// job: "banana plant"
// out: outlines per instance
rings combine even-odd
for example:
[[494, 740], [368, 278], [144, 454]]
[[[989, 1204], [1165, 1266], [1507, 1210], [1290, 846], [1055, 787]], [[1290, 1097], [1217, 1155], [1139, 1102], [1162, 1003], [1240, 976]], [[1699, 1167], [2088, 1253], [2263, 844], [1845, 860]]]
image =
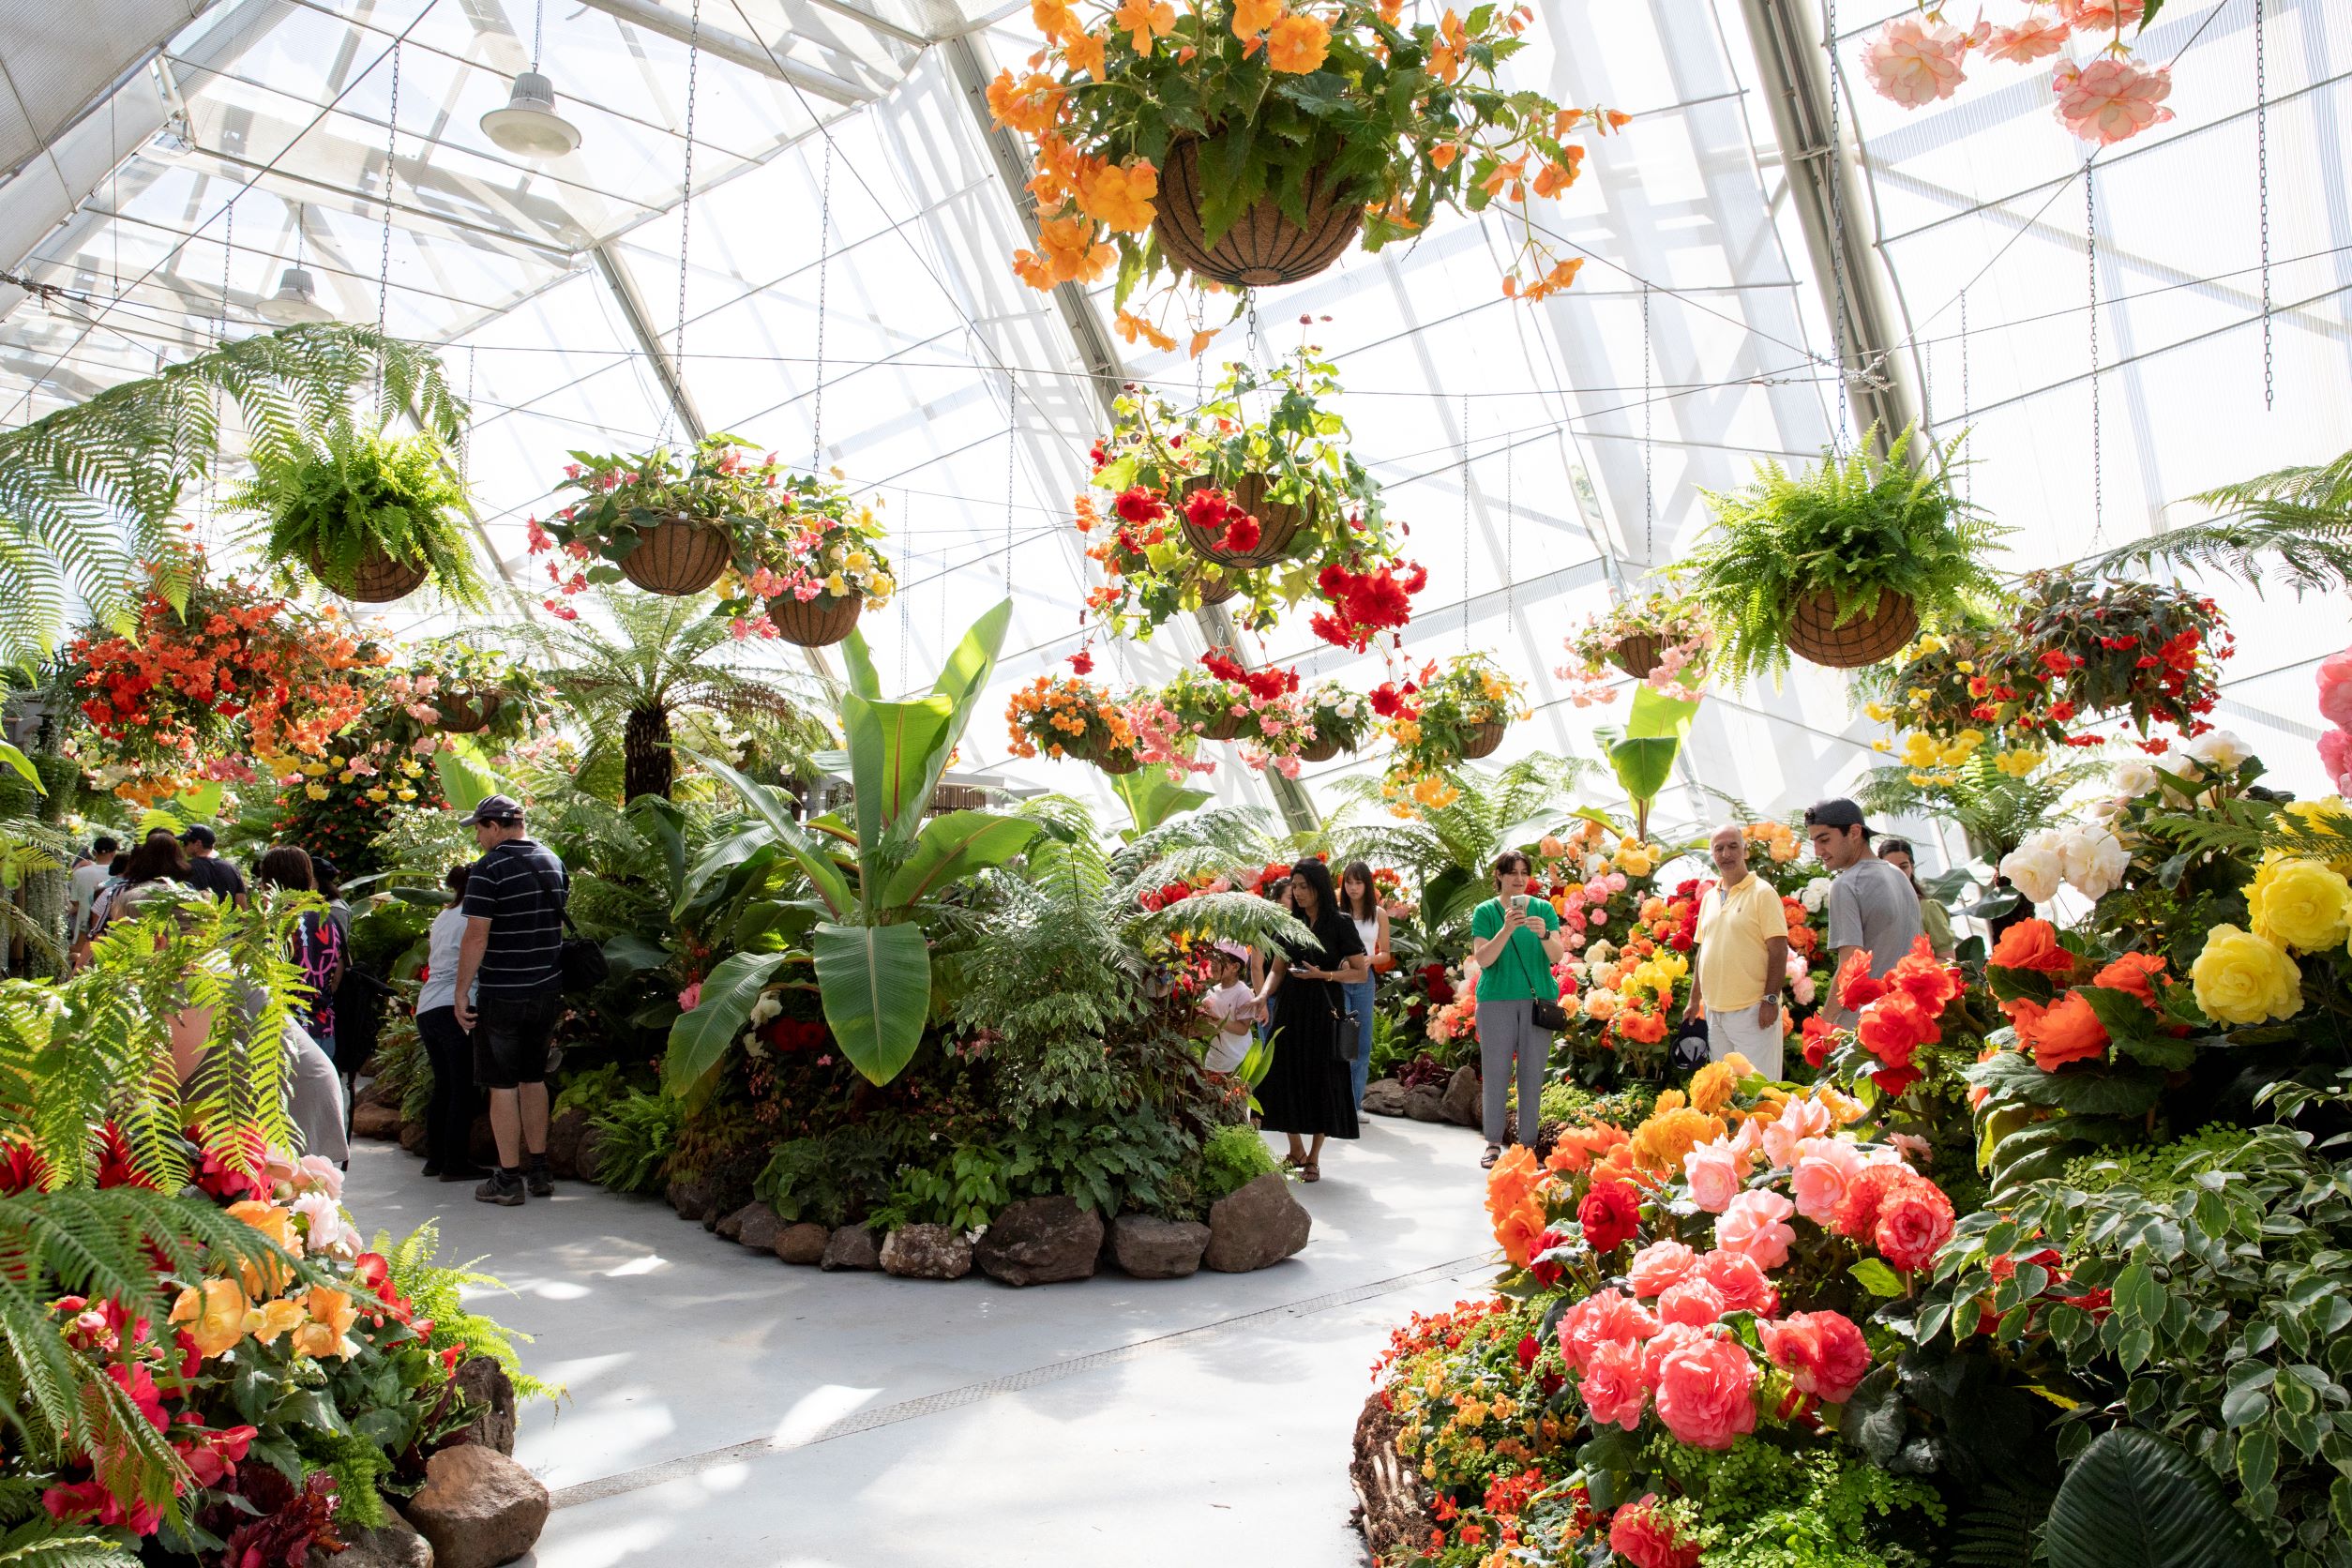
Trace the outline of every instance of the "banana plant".
[[772, 847], [807, 880], [815, 905], [805, 949], [735, 953], [705, 976], [698, 1004], [673, 1025], [663, 1075], [672, 1093], [693, 1093], [712, 1076], [777, 972], [795, 959], [811, 960], [827, 1023], [846, 1059], [874, 1084], [887, 1083], [903, 1070], [919, 1046], [931, 1008], [931, 957], [920, 918], [952, 883], [1020, 854], [1040, 829], [1035, 822], [971, 810], [926, 817], [932, 793], [993, 671], [1011, 612], [1009, 599], [986, 612], [964, 636], [928, 694], [910, 701], [886, 701], [867, 645], [854, 631], [843, 646], [849, 679], [837, 705], [845, 749], [826, 761], [845, 764], [854, 791], [850, 822], [833, 814], [804, 824], [794, 819], [790, 798], [706, 756], [695, 761], [735, 792], [758, 821], [719, 848], [739, 859]]
[[1672, 771], [1697, 708], [1696, 701], [1666, 697], [1645, 683], [1636, 686], [1628, 721], [1621, 735], [1611, 730], [1596, 731], [1596, 739], [1602, 740], [1617, 780], [1626, 792], [1636, 816], [1636, 834], [1646, 839], [1649, 816], [1655, 800], [1672, 777]]

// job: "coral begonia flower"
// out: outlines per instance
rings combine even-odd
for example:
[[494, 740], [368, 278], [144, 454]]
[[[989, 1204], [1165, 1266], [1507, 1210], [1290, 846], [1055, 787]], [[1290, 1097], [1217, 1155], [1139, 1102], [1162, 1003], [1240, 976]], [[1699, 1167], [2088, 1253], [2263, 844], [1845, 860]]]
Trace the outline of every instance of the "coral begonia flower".
[[1081, 210], [1118, 233], [1140, 233], [1151, 227], [1154, 215], [1153, 198], [1157, 189], [1157, 170], [1148, 160], [1137, 158], [1124, 165], [1108, 165], [1079, 173], [1076, 197]]
[[1991, 58], [2015, 64], [2028, 64], [2060, 52], [2071, 31], [2064, 19], [2039, 14], [2031, 14], [2015, 25], [1996, 28], [1985, 51]]
[[1052, 128], [1058, 116], [1063, 95], [1059, 82], [1042, 72], [1032, 72], [1017, 81], [1009, 70], [1001, 72], [988, 85], [986, 96], [992, 114], [997, 123], [1028, 135], [1038, 135]]
[[1082, 71], [1099, 83], [1107, 79], [1106, 59], [1107, 40], [1104, 35], [1090, 32], [1080, 34], [1066, 40], [1063, 47], [1064, 58], [1073, 69]]
[[248, 1301], [235, 1281], [216, 1278], [182, 1291], [170, 1313], [170, 1322], [185, 1326], [190, 1340], [202, 1355], [207, 1358], [219, 1355], [234, 1346], [243, 1337]]
[[2148, 67], [2129, 57], [2101, 57], [2079, 68], [2071, 62], [2062, 63], [2054, 73], [2052, 86], [2058, 97], [2056, 113], [2067, 129], [2080, 139], [2109, 146], [2174, 117], [2172, 111], [2161, 105], [2173, 87], [2168, 68]]
[[1283, 0], [1235, 0], [1230, 26], [1233, 37], [1247, 43], [1273, 26], [1283, 14]]
[[1124, 0], [1112, 18], [1115, 27], [1130, 33], [1133, 47], [1139, 55], [1150, 56], [1154, 38], [1170, 35], [1176, 26], [1176, 11], [1169, 0]]
[[1274, 72], [1290, 74], [1307, 74], [1319, 68], [1327, 56], [1330, 35], [1328, 25], [1314, 16], [1291, 15], [1275, 22], [1268, 36], [1268, 62]]

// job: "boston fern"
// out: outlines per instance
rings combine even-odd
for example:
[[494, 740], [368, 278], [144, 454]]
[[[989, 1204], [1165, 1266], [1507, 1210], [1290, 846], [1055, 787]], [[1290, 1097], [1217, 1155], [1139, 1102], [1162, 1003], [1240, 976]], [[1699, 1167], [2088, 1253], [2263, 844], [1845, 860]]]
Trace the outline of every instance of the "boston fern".
[[264, 549], [283, 580], [293, 581], [297, 565], [313, 571], [331, 590], [347, 591], [371, 555], [427, 567], [445, 596], [471, 609], [488, 609], [488, 597], [456, 513], [466, 499], [439, 437], [429, 430], [403, 440], [361, 430], [347, 418], [337, 418], [312, 438], [254, 454], [255, 475], [232, 492], [231, 505], [263, 514], [269, 520]]
[[1794, 477], [1773, 460], [1762, 461], [1751, 485], [1733, 492], [1705, 492], [1716, 522], [1706, 541], [1673, 569], [1708, 613], [1718, 638], [1715, 671], [1736, 684], [1785, 671], [1789, 659], [1785, 639], [1798, 603], [1818, 592], [1834, 596], [1840, 623], [1873, 616], [1889, 593], [1910, 598], [1927, 626], [1953, 620], [1991, 599], [1998, 587], [1983, 558], [2008, 533], [1952, 492], [1950, 480], [1956, 462], [1957, 440], [1914, 468], [1909, 458], [1915, 430], [1905, 430], [1881, 459], [1874, 454], [1876, 430], [1846, 458], [1827, 451], [1817, 468]]

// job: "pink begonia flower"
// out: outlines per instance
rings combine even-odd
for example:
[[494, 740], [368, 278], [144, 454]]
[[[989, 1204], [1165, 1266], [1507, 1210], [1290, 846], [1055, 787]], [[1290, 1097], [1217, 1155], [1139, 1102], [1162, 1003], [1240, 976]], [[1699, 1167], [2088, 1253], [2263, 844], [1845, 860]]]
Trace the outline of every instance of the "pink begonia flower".
[[2062, 19], [2079, 32], [2104, 32], [2112, 34], [2140, 24], [2145, 11], [2145, 0], [2056, 0]]
[[2079, 68], [2072, 61], [2061, 63], [2053, 75], [2053, 87], [2058, 97], [2056, 114], [2068, 130], [2081, 139], [2108, 146], [2175, 117], [2162, 103], [2173, 87], [2168, 68], [2143, 66], [2136, 58], [2103, 56]]
[[2064, 19], [2037, 13], [2029, 15], [2017, 25], [1995, 28], [1985, 52], [1993, 59], [2022, 65], [2059, 53], [2070, 33], [2070, 25]]
[[1722, 1214], [1740, 1193], [1741, 1182], [1741, 1161], [1727, 1140], [1720, 1138], [1689, 1151], [1683, 1164], [1692, 1200], [1702, 1212]]
[[1628, 1340], [1605, 1342], [1591, 1352], [1578, 1387], [1594, 1427], [1614, 1424], [1630, 1432], [1638, 1426], [1650, 1389], [1643, 1376], [1643, 1359], [1639, 1341]]
[[1761, 1137], [1761, 1149], [1774, 1169], [1794, 1166], [1799, 1145], [1805, 1139], [1825, 1135], [1831, 1130], [1831, 1116], [1827, 1108], [1815, 1098], [1788, 1100], [1776, 1120], [1765, 1127]]
[[2315, 674], [2318, 695], [2318, 709], [2323, 717], [2339, 728], [2352, 729], [2352, 649], [2328, 656], [2320, 664]]
[[1816, 1224], [1827, 1225], [1834, 1214], [1848, 1183], [1863, 1168], [1866, 1160], [1853, 1142], [1831, 1138], [1812, 1138], [1802, 1140], [1796, 1151], [1791, 1184], [1799, 1214]]
[[1605, 1289], [1576, 1304], [1562, 1316], [1558, 1332], [1563, 1360], [1574, 1369], [1584, 1371], [1598, 1349], [1608, 1343], [1644, 1341], [1659, 1332], [1655, 1318], [1636, 1301], [1612, 1289]]
[[1677, 1242], [1659, 1241], [1641, 1248], [1634, 1255], [1627, 1271], [1628, 1283], [1636, 1297], [1650, 1298], [1658, 1296], [1691, 1274], [1697, 1265], [1697, 1255], [1690, 1246]]
[[697, 981], [681, 990], [677, 997], [677, 1003], [682, 1012], [693, 1012], [699, 1005], [702, 988], [701, 981]]
[[1864, 47], [1861, 62], [1873, 88], [1882, 97], [1910, 109], [1952, 97], [1965, 78], [1964, 58], [1970, 38], [1956, 28], [1915, 15], [1895, 17], [1885, 23]]
[[1719, 1249], [1746, 1255], [1760, 1268], [1768, 1271], [1785, 1265], [1796, 1233], [1785, 1221], [1797, 1211], [1790, 1199], [1772, 1190], [1741, 1192], [1716, 1222], [1716, 1241]]
[[1754, 1394], [1759, 1372], [1743, 1346], [1733, 1340], [1707, 1337], [1679, 1345], [1660, 1359], [1653, 1401], [1661, 1422], [1679, 1442], [1712, 1451], [1730, 1448], [1739, 1436], [1755, 1431], [1756, 1410]]
[[1662, 1323], [1681, 1323], [1704, 1328], [1721, 1319], [1726, 1304], [1721, 1292], [1704, 1279], [1695, 1277], [1686, 1279], [1664, 1292], [1659, 1299], [1658, 1315]]
[[2316, 746], [2322, 767], [2334, 789], [2342, 795], [2352, 798], [2352, 730], [2337, 729], [2323, 733]]
[[1748, 1311], [1767, 1318], [1779, 1310], [1778, 1293], [1753, 1259], [1741, 1254], [1718, 1250], [1706, 1253], [1698, 1261], [1697, 1275], [1717, 1291], [1724, 1303], [1726, 1311]]

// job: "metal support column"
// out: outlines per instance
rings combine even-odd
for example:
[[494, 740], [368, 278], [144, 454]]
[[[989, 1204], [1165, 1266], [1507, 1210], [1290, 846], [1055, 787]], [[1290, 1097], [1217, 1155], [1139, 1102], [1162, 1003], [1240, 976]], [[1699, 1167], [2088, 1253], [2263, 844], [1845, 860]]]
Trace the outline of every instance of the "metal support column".
[[683, 430], [698, 444], [709, 433], [682, 378], [681, 369], [671, 358], [626, 264], [608, 243], [593, 246], [591, 253], [603, 279], [663, 387]]
[[[975, 118], [1005, 189], [1012, 198], [1033, 244], [1037, 240], [1035, 200], [1028, 186], [1032, 172], [1017, 133], [996, 125], [987, 103], [988, 71], [972, 36], [966, 34], [946, 38], [937, 44]], [[1089, 383], [1108, 416], [1124, 381], [1111, 338], [1084, 290], [1075, 284], [1062, 284], [1052, 294], [1087, 369]], [[1294, 833], [1313, 832], [1320, 825], [1319, 814], [1304, 784], [1270, 769], [1264, 776], [1288, 827]], [[1246, 665], [1234, 623], [1225, 606], [1216, 604], [1195, 611], [1196, 622], [1208, 646], [1228, 648]]]
[[1843, 134], [1832, 144], [1832, 94], [1836, 90], [1829, 68], [1821, 13], [1812, 0], [1741, 0], [1793, 202], [1800, 218], [1824, 307], [1846, 358], [1841, 368], [1857, 413], [1864, 424], [1878, 426], [1880, 449], [1920, 416], [1897, 357], [1902, 338], [1889, 298], [1889, 282], [1866, 231], [1870, 209], [1863, 201], [1855, 155]]

